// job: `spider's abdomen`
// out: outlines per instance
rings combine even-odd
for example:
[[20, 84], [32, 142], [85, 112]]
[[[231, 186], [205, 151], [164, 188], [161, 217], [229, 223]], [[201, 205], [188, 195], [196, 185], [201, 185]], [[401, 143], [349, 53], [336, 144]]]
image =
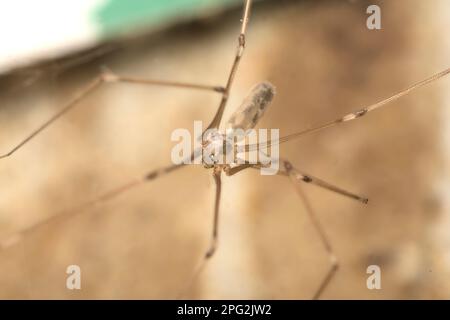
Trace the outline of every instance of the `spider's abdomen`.
[[227, 123], [227, 128], [247, 130], [248, 129], [253, 129], [273, 99], [275, 92], [275, 88], [270, 82], [261, 82], [253, 87], [238, 109], [232, 114]]

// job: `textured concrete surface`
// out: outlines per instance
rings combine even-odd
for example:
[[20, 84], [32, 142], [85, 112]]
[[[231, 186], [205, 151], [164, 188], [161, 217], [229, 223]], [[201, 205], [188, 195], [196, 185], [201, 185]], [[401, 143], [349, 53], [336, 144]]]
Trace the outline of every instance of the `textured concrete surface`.
[[[310, 185], [303, 188], [324, 225], [342, 266], [323, 298], [448, 298], [450, 294], [448, 226], [450, 222], [449, 177], [449, 79], [444, 79], [366, 117], [283, 145], [280, 153], [304, 171], [371, 198], [367, 206]], [[225, 118], [237, 107], [248, 91], [257, 81], [268, 80], [277, 86], [277, 97], [261, 122], [261, 128], [280, 128], [283, 135], [329, 120], [394, 93], [449, 66], [448, 14], [450, 10], [448, 0], [434, 1], [432, 7], [421, 1], [382, 1], [382, 31], [368, 31], [365, 26], [367, 1], [280, 1], [257, 4], [250, 20], [247, 49], [237, 76]], [[194, 165], [136, 189], [70, 219], [62, 219], [28, 235], [25, 240], [0, 253], [0, 298], [174, 298], [183, 287], [209, 244], [214, 192], [211, 172]], [[210, 121], [220, 98], [215, 93], [114, 84], [101, 89], [12, 157], [0, 161], [0, 233], [2, 238], [159, 166], [170, 163], [170, 133], [177, 127], [193, 128], [193, 120]], [[188, 293], [187, 298], [310, 298], [328, 266], [327, 257], [294, 189], [286, 178], [260, 176], [257, 171], [245, 172], [224, 180], [218, 252]], [[239, 26], [239, 10], [198, 24], [181, 27], [160, 35], [128, 41], [123, 49], [55, 77], [43, 77], [29, 86], [11, 84], [0, 91], [0, 149], [5, 150], [56, 111], [105, 64], [119, 74], [223, 85], [233, 57]], [[82, 291], [69, 291], [65, 287], [67, 265], [78, 264], [82, 271]], [[382, 269], [382, 291], [366, 289], [366, 268], [375, 263]]]

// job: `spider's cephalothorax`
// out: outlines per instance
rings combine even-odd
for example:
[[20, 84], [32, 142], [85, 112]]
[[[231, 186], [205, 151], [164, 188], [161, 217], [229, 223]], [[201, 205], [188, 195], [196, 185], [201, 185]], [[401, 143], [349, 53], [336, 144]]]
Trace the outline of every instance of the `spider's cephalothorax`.
[[233, 149], [233, 141], [227, 138], [227, 136], [216, 129], [213, 129], [206, 131], [203, 137], [204, 139], [202, 143], [202, 163], [205, 168], [211, 168], [217, 165], [226, 164], [229, 157], [228, 156]]

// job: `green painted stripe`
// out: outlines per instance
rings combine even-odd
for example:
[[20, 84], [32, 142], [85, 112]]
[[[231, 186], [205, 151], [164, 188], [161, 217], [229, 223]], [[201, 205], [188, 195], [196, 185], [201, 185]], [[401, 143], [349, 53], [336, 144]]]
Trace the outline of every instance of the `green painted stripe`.
[[94, 19], [100, 26], [100, 33], [108, 37], [114, 35], [134, 31], [141, 28], [145, 28], [149, 29], [168, 24], [181, 20], [188, 20], [202, 15], [207, 14], [213, 10], [218, 10], [242, 3], [242, 0], [109, 0], [106, 4], [99, 8], [94, 14]]

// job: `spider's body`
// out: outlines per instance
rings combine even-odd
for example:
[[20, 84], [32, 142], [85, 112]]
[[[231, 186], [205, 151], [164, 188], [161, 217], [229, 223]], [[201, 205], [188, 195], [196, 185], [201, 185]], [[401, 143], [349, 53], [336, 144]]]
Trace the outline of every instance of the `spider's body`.
[[219, 167], [219, 172], [222, 168], [226, 173], [231, 168], [230, 164], [243, 164], [238, 162], [236, 143], [243, 140], [256, 125], [261, 118], [273, 99], [275, 92], [275, 87], [270, 83], [266, 81], [254, 86], [236, 111], [230, 117], [226, 124], [226, 133], [220, 132], [218, 128], [213, 128], [206, 131], [203, 136], [202, 149], [202, 162], [205, 168]]

